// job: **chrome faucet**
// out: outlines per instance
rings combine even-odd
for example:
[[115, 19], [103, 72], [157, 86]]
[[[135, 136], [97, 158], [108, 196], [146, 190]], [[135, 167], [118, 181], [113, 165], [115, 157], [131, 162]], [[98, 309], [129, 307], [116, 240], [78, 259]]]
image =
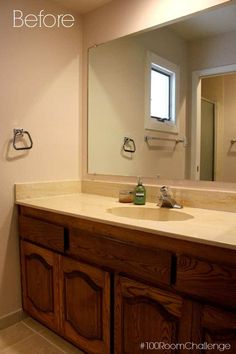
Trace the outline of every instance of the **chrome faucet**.
[[184, 207], [183, 206], [177, 203], [173, 197], [172, 196], [170, 192], [168, 187], [166, 186], [162, 186], [160, 189], [159, 203], [158, 204], [159, 207], [170, 208], [180, 209]]

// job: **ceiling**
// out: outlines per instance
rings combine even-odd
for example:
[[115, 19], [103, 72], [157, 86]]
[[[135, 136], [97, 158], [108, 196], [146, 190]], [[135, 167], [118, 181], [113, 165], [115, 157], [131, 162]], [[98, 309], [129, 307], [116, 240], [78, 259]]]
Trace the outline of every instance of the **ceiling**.
[[[232, 4], [227, 4], [223, 6], [218, 6], [215, 10], [211, 10], [201, 13], [190, 18], [170, 25], [170, 27], [182, 37], [188, 40], [214, 35], [225, 32], [236, 31], [236, 0], [232, 0]], [[112, 1], [113, 0], [51, 0], [58, 3], [69, 9], [74, 11], [80, 14], [84, 14], [96, 9]]]
[[204, 13], [199, 14], [194, 16], [189, 19], [182, 21], [176, 23], [170, 26], [172, 29], [185, 39], [190, 40], [197, 38], [200, 38], [226, 32], [236, 31], [236, 4], [231, 4], [229, 5], [221, 6], [214, 10], [210, 10]]
[[69, 9], [74, 11], [80, 14], [84, 14], [104, 5], [105, 4], [110, 2], [113, 0], [52, 0], [64, 6]]

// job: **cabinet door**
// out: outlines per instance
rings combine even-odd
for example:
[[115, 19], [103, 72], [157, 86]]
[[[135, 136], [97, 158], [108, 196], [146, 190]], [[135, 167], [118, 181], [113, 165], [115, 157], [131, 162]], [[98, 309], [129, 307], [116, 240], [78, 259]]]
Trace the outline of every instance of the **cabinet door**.
[[61, 292], [62, 296], [61, 303], [63, 304], [62, 309], [62, 320], [63, 332], [66, 337], [72, 341], [82, 349], [89, 353], [104, 354], [110, 354], [110, 274], [96, 268], [62, 256], [61, 261]]
[[[131, 354], [156, 352], [161, 353], [181, 353], [181, 350], [170, 348], [171, 344], [184, 343], [190, 340], [191, 336], [191, 327], [192, 305], [191, 301], [185, 301], [180, 297], [174, 294], [143, 284], [126, 278], [117, 276], [115, 283], [115, 354]], [[165, 343], [163, 349], [159, 349], [158, 342]]]
[[[198, 343], [209, 344], [208, 347], [202, 348], [201, 353], [204, 354], [218, 354], [221, 352], [225, 352], [228, 354], [236, 354], [236, 311], [228, 311], [213, 307], [196, 303], [193, 313], [192, 340], [194, 343]], [[195, 352], [197, 353], [201, 352], [196, 350]]]
[[55, 330], [59, 331], [59, 285], [58, 281], [59, 277], [58, 275], [59, 265], [59, 256], [52, 252], [31, 244], [27, 242], [21, 241], [21, 261], [23, 297], [23, 309], [33, 317], [44, 323], [49, 327]]

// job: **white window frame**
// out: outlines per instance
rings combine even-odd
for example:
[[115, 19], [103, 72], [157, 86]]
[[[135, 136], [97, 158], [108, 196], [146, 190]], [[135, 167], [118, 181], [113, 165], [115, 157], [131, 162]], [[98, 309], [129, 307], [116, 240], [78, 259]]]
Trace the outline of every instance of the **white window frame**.
[[[145, 130], [152, 130], [174, 134], [178, 134], [179, 127], [177, 114], [178, 110], [178, 104], [179, 82], [179, 66], [163, 58], [152, 52], [148, 51], [147, 54], [147, 60], [145, 74], [146, 78], [145, 111]], [[170, 116], [171, 120], [161, 121], [151, 116], [151, 72], [152, 68], [156, 69], [162, 73], [170, 76], [170, 88], [171, 92], [170, 97]]]

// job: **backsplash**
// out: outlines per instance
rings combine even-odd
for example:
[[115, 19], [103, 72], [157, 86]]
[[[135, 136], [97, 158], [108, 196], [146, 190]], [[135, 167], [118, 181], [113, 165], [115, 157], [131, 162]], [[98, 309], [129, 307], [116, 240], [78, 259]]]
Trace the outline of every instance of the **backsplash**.
[[[223, 191], [204, 188], [205, 189], [198, 189], [183, 187], [170, 187], [176, 201], [184, 206], [208, 209], [211, 209], [223, 211], [236, 212], [236, 192], [232, 191]], [[125, 189], [133, 189], [136, 185], [133, 183], [124, 183], [108, 182], [100, 181], [82, 180], [82, 192], [86, 193], [102, 195], [113, 197], [118, 197], [120, 190]], [[159, 190], [162, 185], [145, 185], [147, 192], [147, 202], [157, 203], [159, 194]]]
[[[133, 190], [136, 184], [134, 183], [128, 183], [88, 180], [78, 181], [52, 181], [29, 183], [20, 183], [15, 185], [15, 200], [19, 200], [35, 198], [39, 198], [47, 196], [53, 196], [66, 194], [85, 193], [106, 196], [119, 199], [119, 191], [124, 189]], [[182, 186], [174, 187], [170, 185], [171, 191], [176, 201], [184, 206], [207, 209], [232, 212], [236, 212], [236, 191], [223, 191], [215, 189], [201, 188], [196, 189]], [[151, 185], [145, 184], [147, 192], [147, 202], [155, 203], [157, 204], [161, 185]]]
[[47, 196], [51, 196], [67, 194], [77, 193], [81, 192], [81, 181], [76, 180], [72, 181], [48, 181], [44, 182], [24, 183], [19, 183], [15, 184], [15, 200], [21, 200], [25, 199], [38, 198]]

